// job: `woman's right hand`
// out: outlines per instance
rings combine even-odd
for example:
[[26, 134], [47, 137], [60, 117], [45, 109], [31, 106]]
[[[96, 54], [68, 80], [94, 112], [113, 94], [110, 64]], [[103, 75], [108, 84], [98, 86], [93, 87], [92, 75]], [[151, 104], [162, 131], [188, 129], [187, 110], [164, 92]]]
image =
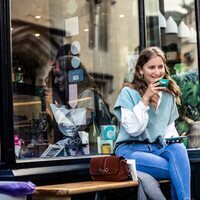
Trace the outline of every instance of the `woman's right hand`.
[[159, 86], [159, 82], [157, 81], [161, 78], [156, 78], [158, 79], [154, 79], [154, 81], [150, 83], [149, 84], [142, 98], [142, 102], [147, 106], [152, 97], [159, 92], [162, 88], [161, 87], [157, 87]]

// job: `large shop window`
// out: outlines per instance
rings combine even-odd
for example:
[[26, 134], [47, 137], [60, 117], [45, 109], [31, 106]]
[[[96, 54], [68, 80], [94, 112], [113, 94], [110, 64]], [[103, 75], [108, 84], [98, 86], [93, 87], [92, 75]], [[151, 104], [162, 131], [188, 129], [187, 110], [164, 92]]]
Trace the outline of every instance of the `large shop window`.
[[138, 9], [137, 0], [47, 0], [12, 0], [11, 5], [12, 31], [12, 55], [13, 61], [12, 71], [13, 89], [14, 131], [15, 152], [18, 163], [24, 160], [41, 160], [62, 158], [69, 159], [75, 156], [85, 157], [102, 154], [109, 154], [113, 152], [113, 145], [118, 132], [118, 123], [112, 111], [117, 96], [125, 79], [130, 81], [138, 53], [139, 40], [138, 29]]
[[180, 135], [186, 134], [188, 140], [184, 142], [190, 150], [195, 149], [200, 147], [200, 142], [199, 138], [200, 130], [200, 95], [199, 74], [198, 70], [199, 62], [198, 64], [197, 41], [196, 23], [195, 12], [195, 0], [150, 0], [145, 2], [146, 24], [147, 31], [146, 32], [147, 46], [156, 45], [162, 47], [166, 54], [168, 67], [174, 79], [180, 87], [182, 93], [181, 98], [182, 104], [178, 107], [180, 116], [176, 122], [176, 126]]

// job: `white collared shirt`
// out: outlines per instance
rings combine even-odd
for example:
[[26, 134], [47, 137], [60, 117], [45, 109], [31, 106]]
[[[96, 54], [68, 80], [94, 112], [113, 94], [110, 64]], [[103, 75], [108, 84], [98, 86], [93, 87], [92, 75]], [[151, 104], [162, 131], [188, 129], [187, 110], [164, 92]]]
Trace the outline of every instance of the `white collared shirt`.
[[[136, 105], [135, 105], [132, 111], [129, 110], [125, 108], [121, 107], [121, 120], [122, 124], [126, 130], [130, 135], [137, 136], [141, 134], [145, 129], [148, 123], [149, 117], [147, 111], [149, 110], [149, 106], [144, 105], [142, 101], [141, 101]], [[173, 122], [166, 128], [165, 132], [164, 137], [167, 138], [179, 136], [177, 131], [175, 127], [175, 123]], [[162, 92], [158, 92], [159, 98], [158, 102], [156, 110], [160, 104], [162, 96]]]

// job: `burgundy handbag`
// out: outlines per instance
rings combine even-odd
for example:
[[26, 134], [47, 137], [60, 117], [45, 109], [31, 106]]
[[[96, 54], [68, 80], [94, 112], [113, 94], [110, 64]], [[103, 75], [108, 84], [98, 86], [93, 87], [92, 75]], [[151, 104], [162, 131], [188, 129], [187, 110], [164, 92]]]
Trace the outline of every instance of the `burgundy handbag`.
[[125, 159], [123, 157], [115, 156], [104, 156], [102, 157], [95, 157], [91, 158], [90, 163], [90, 173], [92, 180], [99, 181], [121, 181], [128, 180], [129, 178], [129, 173], [128, 166]]

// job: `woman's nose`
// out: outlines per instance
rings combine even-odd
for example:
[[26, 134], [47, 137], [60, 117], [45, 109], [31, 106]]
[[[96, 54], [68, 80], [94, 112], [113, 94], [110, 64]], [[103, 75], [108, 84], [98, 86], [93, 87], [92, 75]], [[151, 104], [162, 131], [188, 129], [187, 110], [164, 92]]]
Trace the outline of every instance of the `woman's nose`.
[[154, 74], [159, 76], [160, 74], [161, 76], [162, 72], [160, 69], [156, 68], [155, 67]]
[[60, 63], [56, 62], [54, 67], [53, 69], [54, 73], [58, 72], [57, 73], [61, 71], [60, 68], [59, 64]]
[[54, 70], [54, 73], [59, 74], [60, 74], [60, 69], [58, 68], [54, 68], [53, 72]]

